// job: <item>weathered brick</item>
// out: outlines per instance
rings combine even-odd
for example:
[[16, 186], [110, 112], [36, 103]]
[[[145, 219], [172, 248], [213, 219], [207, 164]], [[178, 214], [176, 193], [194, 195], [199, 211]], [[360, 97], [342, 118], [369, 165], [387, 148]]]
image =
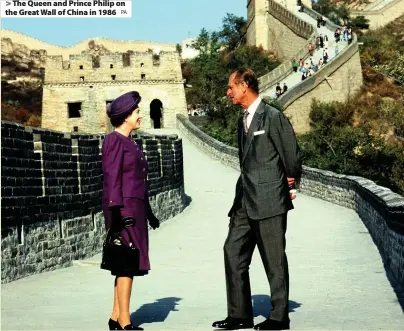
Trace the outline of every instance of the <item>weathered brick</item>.
[[[78, 142], [86, 147], [80, 149], [87, 162], [92, 162], [93, 169], [82, 174], [87, 182], [88, 192], [79, 193], [71, 192], [65, 188], [79, 184], [77, 178], [65, 176], [67, 170], [77, 169], [77, 157], [74, 166], [68, 163], [75, 158], [69, 158], [71, 140], [63, 137], [63, 133], [33, 128], [33, 133], [37, 134], [36, 141], [46, 141], [47, 147], [54, 154], [45, 154], [50, 162], [44, 164], [49, 167], [58, 166], [63, 170], [45, 169], [46, 186], [45, 196], [33, 196], [13, 197], [12, 193], [14, 189], [25, 185], [25, 189], [36, 188], [42, 181], [41, 168], [34, 174], [22, 169], [14, 172], [7, 160], [25, 160], [26, 154], [21, 153], [10, 158], [3, 158], [3, 166], [14, 174], [14, 178], [2, 172], [2, 184], [7, 183], [11, 189], [2, 199], [2, 282], [8, 282], [28, 275], [71, 265], [71, 260], [85, 258], [100, 252], [105, 237], [104, 220], [101, 208], [102, 174], [98, 143], [100, 135], [77, 135]], [[182, 167], [177, 169], [166, 169], [174, 174], [166, 185], [156, 185], [151, 200], [152, 207], [162, 222], [183, 210], [183, 180]], [[17, 125], [2, 121], [2, 132], [10, 138], [25, 139], [26, 143], [19, 142], [20, 145], [30, 148], [34, 138], [32, 134], [27, 136], [10, 129]], [[182, 154], [182, 141], [176, 136], [164, 138], [164, 145], [171, 146], [178, 154]], [[163, 138], [155, 136], [149, 146], [149, 151], [161, 159], [158, 140]], [[157, 204], [155, 199], [160, 196], [167, 205]], [[19, 232], [23, 233], [24, 240], [23, 245], [19, 245]], [[54, 186], [58, 192], [50, 192], [49, 185]], [[142, 144], [142, 134], [135, 137]], [[172, 190], [178, 191], [178, 194], [166, 194]], [[179, 204], [177, 211], [172, 208], [173, 204]], [[155, 174], [160, 181], [159, 168]], [[16, 140], [8, 139], [3, 141], [8, 143]], [[181, 171], [180, 177], [176, 171]], [[150, 176], [154, 176], [153, 169]]]

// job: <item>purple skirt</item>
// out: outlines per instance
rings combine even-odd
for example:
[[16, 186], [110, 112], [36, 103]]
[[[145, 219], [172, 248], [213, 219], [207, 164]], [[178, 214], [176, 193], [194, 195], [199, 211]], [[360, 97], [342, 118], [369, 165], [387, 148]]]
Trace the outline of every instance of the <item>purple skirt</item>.
[[[138, 276], [147, 274], [150, 269], [149, 252], [148, 246], [149, 244], [148, 232], [147, 215], [146, 216], [147, 209], [147, 205], [145, 200], [134, 198], [123, 198], [125, 209], [125, 216], [128, 215], [135, 217], [135, 225], [133, 226], [127, 227], [128, 231], [122, 230], [121, 233], [122, 243], [128, 246], [130, 242], [128, 232], [135, 247], [139, 249], [139, 269], [137, 273], [129, 275], [121, 275], [112, 269], [110, 274], [117, 276]], [[108, 208], [104, 208], [104, 215], [107, 229], [111, 226], [112, 218], [111, 212]]]

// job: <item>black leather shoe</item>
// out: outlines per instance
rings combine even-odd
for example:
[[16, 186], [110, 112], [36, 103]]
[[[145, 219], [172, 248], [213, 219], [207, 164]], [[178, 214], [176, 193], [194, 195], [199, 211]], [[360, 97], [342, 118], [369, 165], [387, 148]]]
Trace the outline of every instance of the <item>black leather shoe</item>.
[[290, 328], [290, 322], [288, 321], [279, 321], [268, 319], [263, 322], [256, 325], [254, 327], [255, 330], [289, 330]]
[[235, 318], [231, 317], [227, 317], [226, 319], [221, 321], [217, 321], [212, 324], [212, 327], [217, 328], [219, 328], [229, 330], [245, 329], [252, 328], [254, 324], [252, 320], [248, 319]]
[[111, 319], [110, 318], [108, 322], [109, 330], [119, 330], [120, 328], [120, 326], [118, 322]]

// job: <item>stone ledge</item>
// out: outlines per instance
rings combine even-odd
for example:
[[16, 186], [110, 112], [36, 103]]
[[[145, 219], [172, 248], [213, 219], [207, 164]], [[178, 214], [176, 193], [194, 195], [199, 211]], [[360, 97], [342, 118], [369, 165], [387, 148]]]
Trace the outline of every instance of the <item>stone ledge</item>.
[[[302, 186], [301, 191], [306, 194], [311, 195], [309, 189], [305, 188], [304, 183], [305, 180], [320, 182], [328, 188], [346, 191], [356, 203], [359, 198], [365, 200], [369, 203], [376, 209], [378, 213], [384, 217], [387, 225], [393, 230], [404, 235], [404, 197], [398, 194], [393, 192], [389, 189], [378, 185], [372, 181], [363, 177], [338, 174], [330, 171], [312, 168], [304, 166], [303, 171]], [[339, 204], [339, 201], [330, 200], [326, 197], [320, 197], [320, 198], [334, 203]], [[352, 209], [359, 213], [356, 204]]]
[[170, 84], [183, 84], [185, 80], [168, 80], [170, 79], [162, 80], [142, 79], [140, 80], [119, 80], [107, 82], [99, 81], [75, 82], [58, 83], [54, 82], [48, 82], [43, 84], [44, 87], [85, 87], [96, 86], [127, 85], [136, 84], [147, 85]]

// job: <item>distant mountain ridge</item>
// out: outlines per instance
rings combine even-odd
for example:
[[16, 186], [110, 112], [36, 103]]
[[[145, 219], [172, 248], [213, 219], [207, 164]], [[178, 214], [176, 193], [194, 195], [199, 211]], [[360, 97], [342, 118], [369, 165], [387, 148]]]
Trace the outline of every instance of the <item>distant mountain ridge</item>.
[[[150, 41], [137, 41], [115, 40], [101, 37], [89, 38], [73, 45], [66, 47], [54, 45], [15, 31], [3, 29], [2, 28], [1, 33], [2, 42], [5, 39], [10, 39], [15, 44], [24, 44], [28, 49], [45, 50], [47, 55], [62, 55], [64, 60], [68, 60], [69, 54], [82, 54], [82, 51], [88, 50], [90, 42], [92, 42], [99, 47], [107, 49], [111, 52], [119, 52], [123, 53], [129, 50], [140, 52], [146, 52], [150, 49], [158, 49], [162, 51], [176, 51], [176, 44], [154, 42]], [[10, 52], [9, 45], [5, 44], [5, 49], [2, 43], [2, 53], [6, 53]]]

